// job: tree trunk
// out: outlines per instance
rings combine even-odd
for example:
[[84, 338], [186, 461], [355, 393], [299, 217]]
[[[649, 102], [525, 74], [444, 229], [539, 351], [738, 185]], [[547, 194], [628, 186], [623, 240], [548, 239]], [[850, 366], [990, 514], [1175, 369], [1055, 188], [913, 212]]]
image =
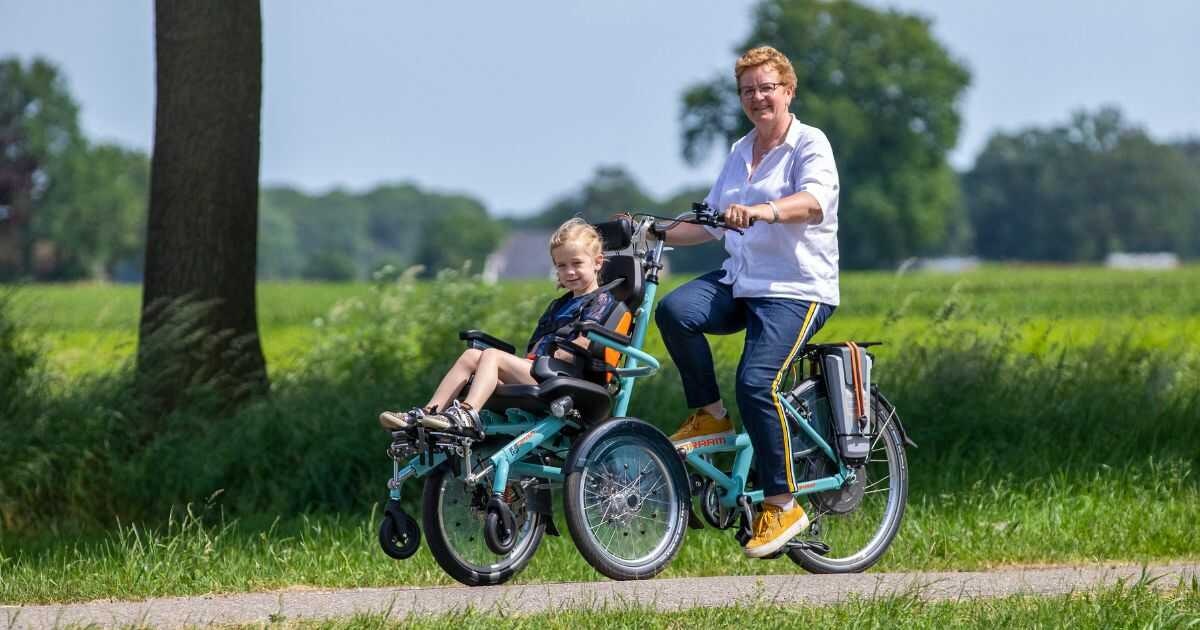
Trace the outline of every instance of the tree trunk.
[[143, 393], [163, 412], [178, 407], [195, 384], [211, 385], [223, 400], [238, 401], [265, 391], [268, 383], [257, 325], [255, 288], [260, 140], [261, 79], [261, 18], [259, 1], [157, 0], [155, 7], [156, 79], [156, 111], [142, 309], [138, 353], [139, 381]]

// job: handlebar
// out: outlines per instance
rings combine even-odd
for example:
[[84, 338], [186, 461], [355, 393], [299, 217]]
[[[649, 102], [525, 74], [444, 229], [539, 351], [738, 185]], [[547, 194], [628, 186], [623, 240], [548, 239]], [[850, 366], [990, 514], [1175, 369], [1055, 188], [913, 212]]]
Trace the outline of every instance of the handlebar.
[[723, 213], [711, 207], [704, 201], [692, 203], [692, 217], [678, 216], [673, 218], [661, 217], [654, 215], [643, 215], [664, 222], [670, 222], [665, 225], [660, 225], [657, 221], [650, 226], [650, 230], [660, 239], [669, 230], [681, 223], [686, 223], [734, 231], [740, 234], [745, 233], [741, 229], [728, 225]]
[[724, 214], [711, 207], [704, 201], [692, 203], [692, 211], [695, 216], [695, 223], [701, 225], [718, 228], [731, 229], [738, 229], [729, 227], [725, 220]]

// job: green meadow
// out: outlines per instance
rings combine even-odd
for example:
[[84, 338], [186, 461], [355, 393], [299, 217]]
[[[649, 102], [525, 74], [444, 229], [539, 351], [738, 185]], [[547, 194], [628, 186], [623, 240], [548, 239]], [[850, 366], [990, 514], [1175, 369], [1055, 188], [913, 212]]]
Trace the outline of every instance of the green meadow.
[[[229, 413], [201, 395], [192, 406], [162, 419], [141, 412], [131, 389], [140, 288], [102, 285], [30, 286], [7, 290], [0, 313], [0, 339], [7, 351], [0, 368], [19, 374], [9, 391], [0, 450], [0, 603], [58, 601], [319, 586], [450, 584], [424, 548], [408, 562], [390, 561], [378, 550], [374, 531], [391, 468], [375, 418], [380, 410], [420, 403], [461, 348], [456, 331], [479, 327], [521, 345], [553, 290], [547, 281], [490, 285], [450, 272], [434, 282], [394, 276], [363, 284], [262, 284], [258, 296], [260, 329], [273, 385], [270, 397]], [[878, 340], [875, 380], [895, 403], [912, 439], [909, 508], [900, 535], [876, 570], [969, 569], [1014, 565], [1200, 558], [1194, 535], [1200, 504], [1200, 267], [1164, 272], [1123, 272], [1084, 268], [991, 267], [963, 274], [846, 273], [841, 306], [816, 340]], [[798, 572], [787, 560], [745, 561], [728, 532], [691, 531], [668, 576]], [[667, 361], [659, 375], [638, 382], [631, 412], [669, 430], [686, 414], [674, 367]], [[518, 582], [599, 579], [565, 538], [548, 538]], [[712, 340], [723, 390], [730, 394], [741, 340], [734, 335]], [[666, 358], [656, 330], [647, 337], [647, 350]], [[403, 491], [415, 511], [419, 480]]]

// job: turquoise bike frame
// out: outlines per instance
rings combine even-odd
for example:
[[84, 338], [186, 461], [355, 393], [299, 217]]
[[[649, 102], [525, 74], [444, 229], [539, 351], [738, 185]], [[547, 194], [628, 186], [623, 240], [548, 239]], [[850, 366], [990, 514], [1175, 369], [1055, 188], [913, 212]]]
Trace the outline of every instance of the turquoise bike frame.
[[[492, 472], [492, 493], [503, 493], [510, 476], [547, 478], [552, 481], [563, 481], [561, 468], [521, 460], [540, 447], [555, 445], [555, 439], [566, 442], [560, 431], [568, 426], [579, 426], [569, 419], [552, 416], [540, 418], [521, 410], [509, 409], [504, 416], [487, 410], [480, 411], [480, 418], [486, 435], [514, 435], [513, 439], [476, 465], [472, 465], [466, 480], [474, 482]], [[620, 383], [620, 389], [614, 402], [612, 416], [621, 417], [626, 415], [636, 379], [653, 374], [660, 366], [658, 360], [642, 350], [656, 296], [657, 278], [645, 282], [643, 303], [635, 313], [634, 333], [629, 346], [592, 333], [586, 335], [590, 342], [615, 350], [626, 357], [624, 366], [613, 371]], [[415, 476], [422, 476], [446, 460], [446, 455], [439, 453], [430, 458], [418, 454], [403, 465], [394, 460], [393, 476], [388, 485], [390, 498], [400, 500], [403, 481]], [[662, 246], [660, 242], [654, 251], [654, 263], [661, 258]]]
[[[486, 435], [513, 435], [513, 439], [475, 465], [468, 464], [471, 470], [466, 475], [468, 482], [478, 481], [492, 472], [492, 492], [502, 494], [511, 475], [563, 481], [562, 468], [522, 460], [535, 450], [544, 446], [566, 448], [570, 447], [561, 431], [568, 426], [578, 426], [570, 419], [551, 416], [539, 418], [520, 410], [511, 409], [503, 416], [484, 409], [480, 414]], [[754, 449], [747, 434], [740, 433], [731, 438], [721, 438], [711, 444], [702, 445], [687, 452], [685, 459], [698, 473], [714, 481], [720, 488], [720, 504], [725, 507], [734, 507], [739, 497], [746, 496], [753, 503], [762, 502], [762, 490], [745, 492]], [[626, 417], [636, 378], [652, 375], [661, 367], [658, 360], [642, 350], [655, 301], [658, 284], [657, 273], [651, 273], [645, 283], [643, 303], [635, 314], [634, 334], [629, 346], [592, 333], [587, 334], [589, 341], [625, 354], [625, 366], [614, 370], [621, 385], [612, 409], [612, 417]], [[828, 442], [803, 420], [803, 415], [776, 392], [785, 410], [818, 448], [837, 465], [837, 474], [798, 484], [795, 494], [800, 495], [837, 489], [853, 479], [853, 472], [842, 462]], [[417, 456], [404, 465], [394, 461], [393, 479], [388, 484], [390, 497], [399, 501], [402, 482], [414, 476], [422, 476], [446, 460], [446, 455], [438, 453], [431, 457]], [[735, 453], [731, 472], [726, 474], [711, 463], [710, 456], [727, 452]], [[658, 241], [649, 262], [657, 268], [663, 252], [663, 243]]]
[[[707, 444], [690, 449], [685, 456], [686, 462], [702, 475], [714, 481], [720, 489], [720, 505], [729, 508], [736, 506], [738, 497], [745, 496], [753, 503], [760, 503], [764, 498], [762, 490], [746, 491], [749, 471], [753, 455], [753, 447], [747, 433], [739, 433], [730, 438], [718, 438], [701, 441]], [[839, 473], [826, 477], [799, 483], [794, 494], [798, 496], [837, 489], [853, 479], [853, 473], [836, 455], [833, 449], [819, 433], [803, 420], [803, 415], [783, 397], [778, 397], [786, 413], [798, 420], [797, 424], [824, 455], [837, 465]], [[710, 459], [713, 454], [735, 452], [731, 473], [726, 474], [711, 463]]]

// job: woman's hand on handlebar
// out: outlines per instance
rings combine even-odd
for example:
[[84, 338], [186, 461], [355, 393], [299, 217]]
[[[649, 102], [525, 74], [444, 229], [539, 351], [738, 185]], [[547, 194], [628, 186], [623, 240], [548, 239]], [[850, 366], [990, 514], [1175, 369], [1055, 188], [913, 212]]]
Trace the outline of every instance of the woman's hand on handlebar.
[[769, 221], [774, 217], [768, 206], [763, 204], [751, 205], [731, 204], [723, 214], [724, 219], [728, 227], [737, 228], [747, 228], [757, 220]]

